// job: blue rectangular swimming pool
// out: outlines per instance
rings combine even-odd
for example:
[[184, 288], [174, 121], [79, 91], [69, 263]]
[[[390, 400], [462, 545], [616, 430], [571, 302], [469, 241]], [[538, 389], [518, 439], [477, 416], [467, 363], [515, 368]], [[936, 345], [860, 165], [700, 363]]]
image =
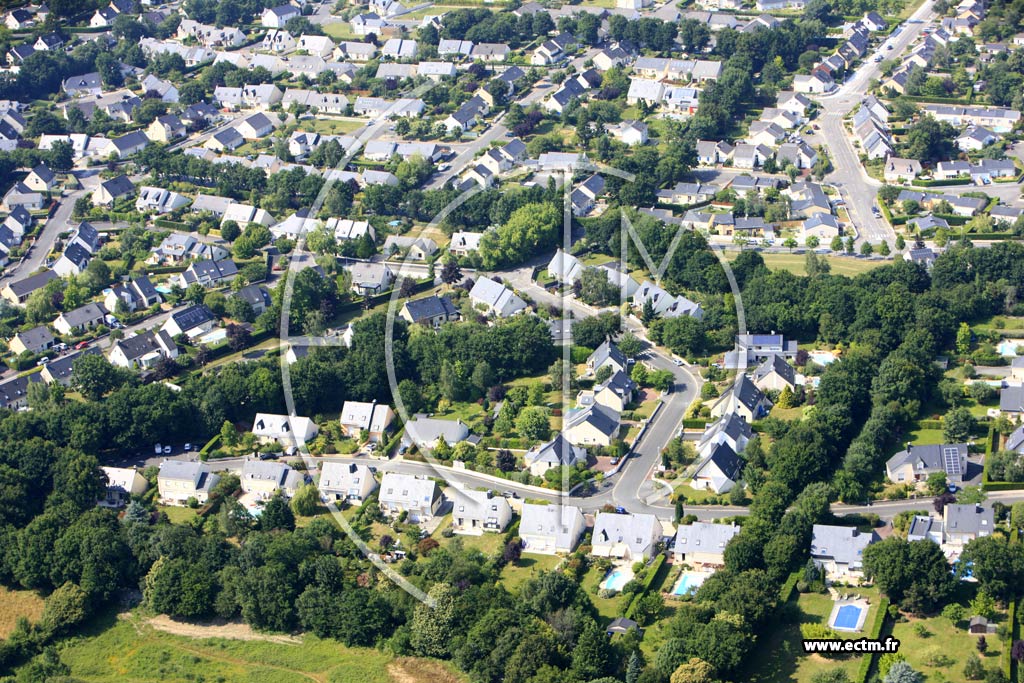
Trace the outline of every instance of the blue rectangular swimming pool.
[[835, 629], [840, 630], [855, 631], [859, 625], [861, 614], [863, 608], [852, 604], [848, 604], [840, 607], [837, 611], [832, 625]]

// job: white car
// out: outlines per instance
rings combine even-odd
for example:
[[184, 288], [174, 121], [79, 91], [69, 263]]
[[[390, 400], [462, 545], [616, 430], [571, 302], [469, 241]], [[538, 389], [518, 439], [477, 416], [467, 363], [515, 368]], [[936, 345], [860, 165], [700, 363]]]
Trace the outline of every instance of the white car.
[[163, 453], [163, 449], [162, 445], [158, 443], [154, 447], [154, 453], [158, 455], [162, 454]]

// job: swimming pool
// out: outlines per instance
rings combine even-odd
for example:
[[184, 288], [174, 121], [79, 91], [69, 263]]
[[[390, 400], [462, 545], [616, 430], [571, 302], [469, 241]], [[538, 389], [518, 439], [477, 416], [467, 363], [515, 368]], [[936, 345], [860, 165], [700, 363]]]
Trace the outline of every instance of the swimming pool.
[[867, 608], [854, 604], [845, 604], [838, 607], [838, 609], [834, 612], [831, 627], [836, 630], [849, 631], [855, 631], [859, 629], [863, 620], [863, 613]]
[[226, 339], [227, 329], [216, 329], [199, 338], [199, 343], [204, 344], [209, 344]]
[[704, 581], [707, 575], [702, 573], [690, 572], [683, 572], [673, 590], [673, 595], [685, 595], [696, 590]]
[[611, 590], [620, 591], [633, 577], [632, 571], [622, 568], [616, 568], [609, 573], [602, 584], [602, 588]]
[[1006, 357], [1017, 357], [1017, 348], [1024, 345], [1024, 340], [1018, 339], [1006, 339], [999, 343], [996, 348], [1000, 355]]
[[809, 359], [819, 365], [826, 366], [835, 361], [836, 359], [835, 355], [830, 352], [824, 352], [814, 351], [808, 353]]

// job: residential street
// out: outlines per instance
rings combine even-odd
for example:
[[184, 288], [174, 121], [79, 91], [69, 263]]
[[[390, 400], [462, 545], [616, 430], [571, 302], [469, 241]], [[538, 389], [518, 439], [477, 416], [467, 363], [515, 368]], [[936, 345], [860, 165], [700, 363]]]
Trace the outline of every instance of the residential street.
[[[822, 138], [830, 156], [835, 170], [826, 178], [840, 189], [839, 190], [845, 200], [850, 219], [858, 231], [858, 240], [875, 244], [885, 241], [895, 241], [895, 232], [882, 217], [876, 217], [872, 212], [881, 183], [869, 177], [859, 159], [859, 152], [845, 128], [843, 118], [856, 109], [871, 81], [880, 75], [880, 62], [874, 62], [875, 55], [892, 56], [901, 54], [920, 34], [926, 23], [904, 23], [903, 31], [878, 46], [875, 51], [866, 55], [860, 68], [832, 94], [816, 98], [822, 110], [819, 119]], [[925, 0], [910, 19], [928, 22], [934, 17], [933, 0]], [[885, 44], [892, 44], [893, 50], [887, 50]]]

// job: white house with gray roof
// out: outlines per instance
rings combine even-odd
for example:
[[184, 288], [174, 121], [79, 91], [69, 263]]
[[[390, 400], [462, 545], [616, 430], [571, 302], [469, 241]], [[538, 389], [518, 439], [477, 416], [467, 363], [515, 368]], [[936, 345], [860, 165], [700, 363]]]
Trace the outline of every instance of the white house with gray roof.
[[706, 447], [706, 454], [698, 464], [691, 477], [691, 485], [694, 489], [703, 490], [710, 490], [720, 494], [730, 491], [740, 479], [744, 462], [736, 453], [727, 441], [723, 441]]
[[892, 456], [886, 463], [886, 473], [889, 480], [894, 483], [909, 483], [926, 480], [932, 474], [938, 472], [945, 473], [949, 481], [957, 483], [962, 482], [967, 465], [968, 446], [964, 444], [943, 444], [915, 445], [908, 443], [905, 449]]
[[720, 417], [728, 413], [736, 413], [745, 418], [748, 422], [752, 422], [768, 414], [773, 404], [746, 374], [740, 374], [726, 392], [722, 394], [711, 407], [711, 416]]
[[261, 443], [279, 443], [285, 447], [293, 447], [301, 443], [307, 442], [317, 436], [319, 429], [316, 423], [311, 419], [306, 417], [285, 415], [281, 414], [257, 413], [251, 431]]
[[743, 417], [734, 413], [729, 413], [707, 426], [697, 445], [697, 451], [702, 457], [706, 457], [719, 444], [726, 444], [736, 453], [742, 452], [753, 435], [752, 427]]
[[857, 528], [829, 525], [815, 524], [813, 528], [810, 555], [816, 566], [823, 570], [828, 581], [857, 581], [863, 576], [862, 554], [865, 548], [879, 539], [875, 532], [860, 532]]
[[160, 464], [158, 478], [158, 492], [160, 503], [168, 505], [186, 505], [190, 499], [194, 499], [200, 504], [204, 504], [208, 501], [210, 491], [219, 480], [220, 476], [212, 472], [207, 464], [200, 462], [165, 460]]
[[972, 540], [990, 535], [994, 528], [995, 524], [993, 508], [975, 504], [954, 504], [946, 504], [943, 511], [943, 523], [944, 545], [951, 546], [957, 548], [964, 546]]
[[492, 315], [499, 318], [507, 318], [526, 310], [527, 306], [526, 302], [504, 285], [488, 277], [479, 276], [468, 294], [474, 308], [484, 311], [488, 315]]
[[624, 514], [600, 512], [596, 515], [592, 539], [592, 547], [591, 554], [598, 557], [608, 557], [632, 562], [650, 559], [656, 552], [656, 544], [661, 540], [663, 532], [662, 525], [653, 514]]
[[369, 441], [376, 442], [382, 438], [394, 418], [394, 413], [390, 406], [375, 401], [371, 402], [345, 401], [340, 414], [340, 424], [343, 432], [350, 437], [358, 437], [364, 430], [367, 432]]
[[353, 463], [331, 462], [323, 462], [317, 485], [323, 501], [345, 502], [351, 505], [361, 505], [371, 493], [378, 489], [378, 484], [371, 470], [366, 465]]
[[473, 439], [467, 425], [460, 420], [446, 420], [418, 414], [406, 423], [405, 438], [406, 442], [414, 444], [421, 448], [432, 448], [442, 437], [451, 447], [460, 442]]
[[534, 446], [528, 450], [524, 456], [524, 462], [531, 475], [541, 477], [550, 469], [562, 466], [571, 467], [579, 463], [587, 463], [587, 449], [571, 444], [560, 432], [553, 440]]
[[386, 472], [383, 478], [378, 496], [381, 511], [387, 516], [398, 516], [405, 511], [409, 522], [414, 523], [429, 521], [439, 511], [444, 500], [440, 489], [435, 482], [428, 478], [393, 472]]
[[618, 435], [620, 428], [620, 416], [618, 412], [603, 405], [596, 403], [586, 408], [575, 412], [567, 417], [563, 429], [564, 437], [571, 443], [578, 446], [590, 446], [607, 447]]
[[519, 533], [525, 553], [550, 555], [571, 553], [576, 547], [586, 527], [585, 517], [579, 507], [560, 504], [542, 504], [524, 503], [522, 507]]
[[725, 548], [731, 538], [740, 532], [740, 527], [734, 524], [724, 524], [698, 521], [688, 525], [679, 526], [676, 533], [673, 551], [674, 560], [677, 564], [684, 562], [693, 566], [706, 567], [723, 567]]
[[481, 535], [486, 532], [503, 532], [512, 520], [512, 511], [509, 503], [503, 496], [496, 496], [489, 491], [462, 490], [451, 487], [448, 491], [452, 504], [452, 527], [455, 533], [470, 535]]

